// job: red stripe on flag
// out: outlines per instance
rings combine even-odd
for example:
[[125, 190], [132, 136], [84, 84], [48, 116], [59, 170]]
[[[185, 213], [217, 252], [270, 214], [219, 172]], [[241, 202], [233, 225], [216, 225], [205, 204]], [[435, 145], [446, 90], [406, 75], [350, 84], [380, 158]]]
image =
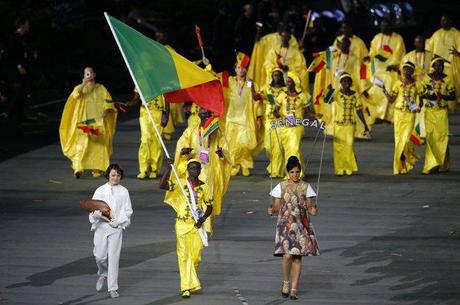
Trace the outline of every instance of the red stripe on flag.
[[320, 99], [323, 93], [324, 89], [321, 89], [320, 93], [315, 97], [315, 101], [314, 104], [316, 105], [320, 105]]
[[313, 69], [312, 70], [313, 73], [316, 73], [322, 70], [322, 69], [326, 64], [327, 63], [323, 60]]
[[222, 74], [222, 84], [223, 88], [229, 88], [229, 75], [228, 71], [223, 71]]
[[363, 63], [362, 65], [361, 63], [360, 70], [360, 79], [363, 80], [367, 79], [367, 66]]
[[388, 45], [384, 45], [383, 47], [383, 51], [384, 50], [392, 54], [393, 52], [390, 46]]
[[195, 103], [199, 106], [222, 115], [224, 111], [224, 102], [222, 85], [219, 80], [209, 82], [205, 83], [192, 87], [170, 92], [164, 94], [166, 101], [170, 103], [180, 103], [188, 101], [191, 101]]
[[195, 26], [195, 30], [199, 46], [202, 47], [203, 47], [203, 45], [200, 29], [198, 26]]
[[411, 142], [417, 145], [420, 145], [421, 143], [420, 138], [413, 134], [411, 134], [410, 139]]

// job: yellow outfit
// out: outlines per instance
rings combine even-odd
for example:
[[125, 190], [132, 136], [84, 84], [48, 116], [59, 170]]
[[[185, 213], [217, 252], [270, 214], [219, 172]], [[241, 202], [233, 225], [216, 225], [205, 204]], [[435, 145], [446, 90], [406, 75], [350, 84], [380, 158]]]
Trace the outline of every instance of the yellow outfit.
[[[406, 52], [404, 42], [402, 36], [394, 32], [390, 35], [378, 34], [372, 39], [369, 54], [371, 60], [370, 64], [371, 68], [372, 77], [382, 80], [384, 83], [386, 88], [392, 88], [394, 83], [399, 79], [398, 73], [393, 71], [389, 72], [385, 69], [390, 65], [395, 65], [399, 66]], [[389, 103], [382, 91], [382, 89], [374, 85], [370, 88], [368, 92], [370, 96], [368, 105], [373, 121], [377, 118], [382, 120], [384, 119], [393, 122], [393, 105]], [[385, 48], [389, 48], [392, 53], [385, 52]], [[380, 59], [382, 54], [387, 58], [386, 60]]]
[[300, 80], [300, 85], [303, 92], [309, 92], [308, 83], [308, 75], [305, 58], [301, 51], [296, 47], [289, 45], [289, 47], [285, 47], [273, 48], [268, 52], [263, 66], [266, 74], [265, 79], [271, 79], [271, 73], [274, 68], [282, 68], [278, 65], [285, 65], [288, 67], [288, 71], [293, 71], [299, 76]]
[[[429, 51], [418, 52], [414, 50], [405, 55], [401, 63], [402, 64], [408, 61], [413, 63], [415, 66], [414, 76], [418, 81], [423, 82], [430, 72], [430, 64], [433, 57], [433, 53]], [[426, 107], [422, 107], [420, 112], [416, 113], [415, 126], [418, 126], [418, 130], [420, 131], [420, 137], [424, 139], [426, 134], [425, 133], [425, 124], [424, 120]]]
[[411, 112], [410, 103], [419, 103], [419, 97], [424, 91], [422, 83], [415, 81], [411, 83], [405, 84], [403, 80], [398, 80], [394, 85], [391, 92], [392, 95], [397, 94], [394, 104], [394, 133], [395, 145], [393, 167], [393, 174], [395, 175], [408, 173], [413, 167], [415, 163], [419, 158], [414, 149], [414, 144], [410, 141], [410, 137], [413, 130], [415, 122], [415, 112]]
[[[425, 104], [426, 109], [425, 114], [425, 126], [426, 130], [425, 147], [425, 161], [423, 171], [423, 173], [428, 174], [431, 169], [438, 167], [442, 170], [448, 170], [450, 166], [449, 158], [448, 139], [449, 129], [448, 118], [447, 101], [441, 99], [438, 101], [426, 101]], [[437, 93], [444, 95], [451, 95], [455, 90], [451, 79], [448, 75], [443, 81], [439, 80], [435, 81], [430, 78], [426, 78], [424, 84], [428, 94]]]
[[261, 92], [260, 92], [263, 98], [264, 108], [264, 147], [266, 151], [266, 154], [269, 160], [269, 164], [266, 168], [271, 177], [284, 177], [284, 165], [285, 163], [283, 153], [281, 147], [281, 136], [277, 128], [272, 128], [272, 123], [282, 119], [280, 118], [275, 118], [274, 112], [276, 105], [271, 103], [268, 99], [268, 95], [271, 94], [275, 100], [275, 101], [282, 92], [286, 90], [286, 87], [277, 88], [269, 85], [262, 86]]
[[[363, 40], [359, 37], [355, 35], [352, 35], [352, 37], [347, 37], [349, 38], [351, 43], [349, 52], [361, 61], [368, 55], [368, 49], [365, 44]], [[334, 46], [336, 49], [339, 49], [338, 42], [342, 40], [344, 37], [344, 35], [341, 35], [337, 37], [335, 41]]]
[[[259, 41], [256, 41], [253, 50], [251, 57], [251, 61], [248, 69], [248, 73], [247, 77], [251, 79], [256, 83], [264, 86], [267, 82], [267, 77], [269, 78], [264, 69], [265, 60], [270, 50], [274, 49], [279, 50], [282, 43], [280, 34], [278, 32], [274, 32], [266, 35], [262, 37]], [[293, 48], [299, 48], [298, 43], [295, 37], [292, 34], [289, 42], [289, 46]]]
[[460, 50], [460, 31], [453, 27], [448, 30], [442, 28], [436, 31], [430, 38], [426, 40], [426, 49], [443, 58], [449, 61], [444, 64], [444, 73], [449, 76], [455, 88], [456, 94], [456, 101], [447, 101], [449, 110], [454, 111], [455, 109], [456, 103], [460, 103], [460, 58], [451, 54], [449, 50], [453, 48]]
[[234, 168], [239, 170], [240, 166], [244, 171], [253, 168], [253, 156], [258, 149], [257, 133], [256, 126], [256, 120], [257, 116], [262, 115], [262, 109], [259, 102], [254, 102], [253, 91], [257, 92], [254, 82], [246, 79], [241, 81], [236, 77], [229, 77], [229, 86], [227, 106], [227, 112], [225, 118], [225, 135], [230, 155], [234, 161]]
[[[176, 213], [176, 219], [175, 228], [177, 241], [176, 246], [180, 276], [180, 285], [182, 291], [189, 290], [192, 292], [201, 289], [201, 285], [197, 275], [201, 259], [201, 254], [203, 246], [198, 231], [195, 227], [195, 222], [192, 217], [192, 213], [175, 178], [171, 178], [169, 182], [169, 189], [165, 197], [165, 202], [173, 208]], [[213, 199], [206, 184], [202, 184], [193, 188], [195, 193], [196, 203], [197, 207], [204, 213], [207, 207], [213, 204]], [[185, 179], [180, 180], [190, 203], [191, 201], [191, 195], [186, 184]]]
[[[61, 118], [60, 129], [59, 127], [61, 145], [64, 155], [72, 161], [72, 167], [75, 173], [90, 169], [96, 171], [105, 171], [109, 164], [109, 160], [112, 153], [112, 139], [115, 132], [116, 126], [117, 111], [106, 88], [101, 84], [97, 83], [93, 85], [86, 85], [80, 95], [78, 90], [81, 85], [76, 86], [67, 101]], [[81, 130], [77, 128], [80, 123], [90, 119], [95, 119], [97, 127], [101, 133], [99, 136], [86, 134]], [[114, 110], [104, 119], [102, 118], [103, 112], [108, 109]]]
[[[291, 156], [296, 156], [303, 165], [303, 158], [301, 150], [301, 144], [304, 133], [304, 126], [301, 124], [296, 127], [295, 122], [296, 119], [301, 121], [306, 108], [310, 106], [310, 94], [302, 92], [295, 96], [289, 96], [285, 91], [281, 92], [276, 100], [280, 107], [281, 120], [285, 126], [278, 128], [278, 135], [280, 136], [281, 144], [285, 158], [284, 163]], [[286, 123], [293, 120], [295, 126], [290, 126]], [[307, 169], [303, 169], [301, 173], [305, 173]], [[284, 169], [286, 164], [283, 164]]]
[[354, 138], [356, 121], [356, 111], [362, 109], [362, 105], [359, 94], [355, 92], [351, 95], [346, 95], [341, 91], [336, 93], [333, 99], [333, 103], [335, 104], [334, 123], [334, 136], [333, 141], [334, 161], [335, 175], [351, 175], [358, 170], [356, 159], [354, 152]]
[[[203, 152], [208, 154], [209, 162], [201, 165], [202, 169], [200, 175], [200, 180], [206, 183], [214, 200], [213, 216], [221, 214], [221, 208], [224, 195], [227, 189], [230, 178], [231, 167], [232, 163], [229, 154], [227, 145], [220, 129], [217, 130], [207, 137], [202, 137], [202, 127], [198, 124], [187, 127], [177, 142], [175, 157], [175, 167], [180, 177], [184, 179], [187, 174], [187, 161], [191, 159], [200, 159], [200, 154]], [[187, 155], [180, 155], [182, 148], [193, 148], [192, 152]], [[224, 157], [220, 158], [216, 153], [218, 147], [222, 148]], [[212, 230], [212, 217], [210, 222], [206, 222], [208, 232]]]
[[[141, 133], [141, 143], [139, 147], [138, 157], [139, 161], [139, 174], [147, 173], [150, 169], [152, 177], [156, 177], [160, 170], [161, 170], [163, 157], [163, 149], [161, 144], [149, 118], [147, 111], [143, 105], [141, 104], [139, 121]], [[164, 97], [161, 95], [147, 103], [147, 105], [161, 135], [163, 131], [161, 124], [162, 115], [165, 108], [165, 102]]]
[[[334, 119], [335, 103], [327, 104], [324, 100], [328, 90], [327, 89], [328, 85], [330, 85], [337, 91], [340, 87], [339, 77], [344, 71], [350, 74], [353, 81], [352, 89], [359, 94], [366, 90], [370, 85], [367, 79], [363, 80], [360, 79], [360, 73], [361, 61], [355, 56], [351, 54], [345, 54], [339, 51], [335, 51], [332, 55], [332, 59], [330, 69], [324, 69], [317, 73], [315, 80], [314, 96], [319, 96], [322, 90], [321, 98], [319, 100], [319, 105], [316, 105], [315, 109], [317, 112], [322, 114], [321, 120], [325, 122], [326, 133], [333, 136], [334, 126]], [[364, 138], [364, 126], [361, 121], [356, 123], [355, 130], [355, 137], [360, 138]], [[370, 119], [366, 111], [362, 111], [369, 126], [370, 126]]]
[[200, 124], [201, 121], [199, 115], [199, 111], [200, 107], [197, 104], [193, 103], [192, 102], [190, 109], [190, 116], [188, 117], [187, 124], [188, 127], [195, 125]]

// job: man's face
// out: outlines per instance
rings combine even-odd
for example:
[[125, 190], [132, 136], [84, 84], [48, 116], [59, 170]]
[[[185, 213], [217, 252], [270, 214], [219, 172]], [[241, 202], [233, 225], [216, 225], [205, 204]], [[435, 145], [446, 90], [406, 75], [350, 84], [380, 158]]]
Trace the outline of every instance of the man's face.
[[197, 162], [192, 162], [188, 164], [187, 169], [189, 176], [193, 177], [194, 178], [198, 178], [201, 172], [201, 164]]
[[350, 45], [350, 40], [345, 38], [338, 44], [338, 45], [342, 53], [348, 54], [349, 53]]
[[206, 121], [210, 116], [211, 118], [211, 112], [209, 110], [202, 108], [199, 111], [199, 116], [202, 122]]
[[239, 65], [238, 63], [235, 68], [235, 72], [237, 76], [241, 78], [245, 78], [246, 76], [247, 70]]
[[282, 44], [286, 46], [289, 45], [290, 38], [290, 34], [286, 31], [283, 31], [281, 34], [281, 36]]
[[389, 22], [385, 20], [381, 22], [380, 27], [381, 33], [388, 35], [391, 33], [391, 28], [389, 23], [387, 23]]
[[410, 67], [406, 66], [403, 68], [403, 72], [404, 78], [408, 79], [412, 78], [413, 72], [414, 74], [414, 69]]
[[340, 29], [340, 33], [348, 37], [352, 35], [352, 29], [350, 25], [351, 24], [346, 23], [342, 23]]
[[452, 23], [451, 19], [447, 16], [442, 16], [441, 19], [441, 27], [447, 30], [451, 28], [452, 24]]
[[425, 46], [425, 39], [423, 37], [419, 36], [417, 36], [414, 41], [414, 45], [416, 50], [420, 51], [424, 50]]

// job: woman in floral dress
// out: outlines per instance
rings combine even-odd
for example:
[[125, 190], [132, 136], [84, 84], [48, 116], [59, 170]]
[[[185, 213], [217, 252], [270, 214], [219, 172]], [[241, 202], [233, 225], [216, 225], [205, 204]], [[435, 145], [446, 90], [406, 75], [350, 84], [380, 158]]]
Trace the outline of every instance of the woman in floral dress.
[[281, 293], [283, 297], [289, 297], [295, 300], [301, 271], [301, 264], [302, 256], [315, 256], [319, 255], [319, 250], [309, 215], [317, 215], [318, 209], [314, 207], [312, 199], [316, 194], [311, 186], [300, 179], [301, 175], [301, 166], [299, 160], [296, 156], [290, 156], [287, 162], [286, 168], [288, 173], [289, 179], [280, 183], [272, 190], [270, 194], [274, 199], [274, 206], [268, 209], [269, 215], [278, 212], [278, 217], [275, 238], [275, 250], [274, 255], [283, 257], [282, 267], [283, 273], [283, 285]]

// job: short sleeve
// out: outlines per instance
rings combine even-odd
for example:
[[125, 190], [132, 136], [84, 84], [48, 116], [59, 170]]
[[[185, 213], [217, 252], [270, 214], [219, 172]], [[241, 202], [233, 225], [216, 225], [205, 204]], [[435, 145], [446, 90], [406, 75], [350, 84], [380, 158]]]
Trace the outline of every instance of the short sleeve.
[[277, 184], [269, 194], [273, 197], [276, 198], [281, 198], [281, 185], [279, 184], [278, 185]]
[[208, 187], [204, 188], [203, 189], [203, 201], [206, 206], [212, 206], [214, 200], [210, 192]]
[[308, 184], [306, 196], [307, 198], [316, 197], [316, 193], [315, 192], [311, 186], [312, 185]]

